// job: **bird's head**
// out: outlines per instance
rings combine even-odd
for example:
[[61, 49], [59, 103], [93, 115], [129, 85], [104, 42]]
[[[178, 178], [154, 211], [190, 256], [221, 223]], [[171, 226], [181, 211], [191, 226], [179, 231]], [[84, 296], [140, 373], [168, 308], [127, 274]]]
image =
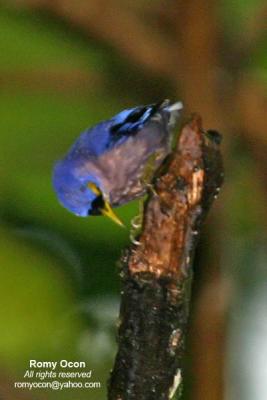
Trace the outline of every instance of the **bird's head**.
[[88, 175], [85, 177], [78, 177], [73, 173], [74, 169], [64, 160], [58, 162], [55, 166], [53, 174], [53, 183], [54, 189], [61, 204], [67, 209], [76, 215], [84, 217], [92, 215], [96, 216], [99, 215], [105, 215], [121, 226], [123, 226], [122, 222], [114, 212], [108, 200], [103, 192], [99, 180], [94, 176]]

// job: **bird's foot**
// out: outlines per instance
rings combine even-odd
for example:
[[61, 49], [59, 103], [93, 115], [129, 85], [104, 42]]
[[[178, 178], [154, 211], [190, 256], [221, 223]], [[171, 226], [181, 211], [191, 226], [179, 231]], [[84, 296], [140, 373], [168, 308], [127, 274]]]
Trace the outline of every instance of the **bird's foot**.
[[137, 230], [141, 228], [142, 224], [142, 214], [139, 214], [132, 218], [131, 223], [132, 228]]
[[135, 245], [135, 246], [139, 246], [141, 245], [140, 241], [139, 241], [133, 236], [135, 235], [134, 232], [130, 232], [130, 239], [131, 243]]
[[145, 186], [147, 188], [147, 192], [148, 191], [154, 195], [156, 197], [158, 197], [158, 194], [153, 184], [151, 183], [146, 183]]
[[131, 243], [137, 246], [141, 245], [140, 244], [140, 242], [135, 238], [140, 232], [141, 226], [142, 228], [143, 212], [143, 201], [140, 201], [139, 204], [139, 214], [132, 218], [131, 222], [131, 226], [132, 228], [130, 232], [130, 239]]

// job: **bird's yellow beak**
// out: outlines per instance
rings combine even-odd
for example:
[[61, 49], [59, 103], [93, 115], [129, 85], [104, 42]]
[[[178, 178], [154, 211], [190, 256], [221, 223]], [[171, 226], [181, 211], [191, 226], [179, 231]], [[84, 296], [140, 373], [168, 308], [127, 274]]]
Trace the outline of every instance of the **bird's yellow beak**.
[[104, 206], [105, 207], [101, 209], [102, 214], [108, 217], [114, 222], [119, 225], [123, 227], [125, 227], [125, 226], [118, 216], [115, 214], [110, 205], [107, 201], [105, 201]]
[[[125, 227], [125, 225], [123, 223], [116, 214], [115, 214], [107, 200], [102, 199], [104, 200], [104, 206], [100, 208], [101, 213], [106, 216], [108, 217], [114, 222], [119, 225], [123, 227]], [[102, 197], [103, 199], [103, 195], [101, 191], [93, 182], [89, 182], [88, 185], [89, 188], [97, 195]]]

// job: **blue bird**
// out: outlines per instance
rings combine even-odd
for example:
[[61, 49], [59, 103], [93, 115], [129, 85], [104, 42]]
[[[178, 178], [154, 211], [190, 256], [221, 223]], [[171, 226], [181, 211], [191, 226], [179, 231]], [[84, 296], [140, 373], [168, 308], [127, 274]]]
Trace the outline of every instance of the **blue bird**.
[[[64, 158], [56, 163], [53, 173], [53, 185], [60, 203], [70, 211], [78, 216], [105, 215], [109, 217], [118, 224], [123, 225], [112, 209], [144, 195], [155, 170], [170, 152], [171, 148], [172, 131], [175, 125], [182, 107], [182, 102], [171, 103], [168, 99], [160, 103], [127, 109], [109, 119], [98, 124], [81, 134]], [[150, 179], [148, 182], [145, 174], [150, 167]]]

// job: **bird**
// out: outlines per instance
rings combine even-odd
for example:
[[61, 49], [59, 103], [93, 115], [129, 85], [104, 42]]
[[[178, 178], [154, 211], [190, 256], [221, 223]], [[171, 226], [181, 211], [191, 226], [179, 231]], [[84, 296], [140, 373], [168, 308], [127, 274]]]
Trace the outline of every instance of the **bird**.
[[181, 102], [171, 103], [169, 99], [158, 103], [125, 109], [114, 116], [97, 124], [83, 132], [70, 148], [65, 157], [55, 163], [52, 180], [55, 192], [61, 205], [77, 216], [83, 217], [101, 215], [105, 215], [118, 224], [123, 226], [123, 222], [115, 213], [113, 209], [143, 196], [146, 192], [155, 171], [171, 151], [171, 145], [174, 128], [183, 107]]

